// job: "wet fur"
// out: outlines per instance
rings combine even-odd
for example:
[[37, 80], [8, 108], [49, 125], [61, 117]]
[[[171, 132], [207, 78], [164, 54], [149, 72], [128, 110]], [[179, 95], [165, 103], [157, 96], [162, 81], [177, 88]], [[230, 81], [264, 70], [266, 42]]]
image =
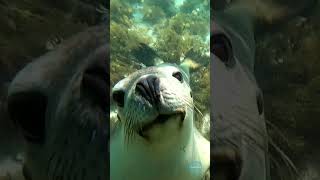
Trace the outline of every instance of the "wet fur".
[[[257, 102], [257, 98], [262, 95], [254, 77], [255, 45], [254, 33], [257, 28], [257, 23], [274, 24], [281, 22], [302, 12], [314, 4], [313, 0], [297, 8], [290, 8], [283, 6], [277, 6], [269, 1], [251, 0], [239, 0], [232, 3], [224, 10], [213, 13], [213, 21], [211, 25], [211, 35], [222, 33], [227, 36], [231, 43], [232, 47], [232, 59], [235, 63], [234, 67], [229, 68], [217, 57], [212, 54], [211, 69], [212, 92], [211, 99], [212, 97], [211, 123], [215, 124], [211, 130], [211, 139], [214, 139], [211, 153], [213, 160], [226, 157], [232, 157], [233, 153], [237, 154], [241, 165], [239, 180], [271, 179], [269, 169], [272, 156], [269, 152], [269, 145], [277, 151], [282, 159], [289, 168], [295, 171], [295, 167], [285, 153], [275, 145], [268, 136], [266, 121], [263, 114], [258, 114]], [[220, 153], [217, 156], [216, 150]], [[220, 152], [224, 150], [224, 154]]]
[[[209, 143], [198, 131], [194, 125], [193, 119], [194, 114], [192, 98], [190, 96], [190, 89], [187, 78], [183, 84], [181, 83], [171, 75], [175, 66], [171, 65], [166, 65], [161, 67], [151, 67], [137, 71], [115, 85], [114, 90], [120, 89], [124, 89], [127, 95], [124, 107], [118, 108], [119, 121], [111, 137], [110, 147], [111, 169], [111, 179], [140, 179], [144, 180], [153, 179], [184, 180], [190, 179], [194, 180], [204, 178], [205, 174], [209, 167]], [[148, 74], [157, 75], [160, 80], [160, 86], [162, 97], [161, 105], [157, 111], [154, 106], [147, 103], [134, 93], [135, 84], [140, 77]], [[171, 113], [183, 108], [187, 112], [183, 122], [179, 122], [179, 119], [172, 118], [163, 124], [157, 125], [148, 131], [148, 138], [145, 139], [139, 136], [136, 131], [144, 124], [150, 122], [159, 112], [166, 113]], [[203, 166], [200, 176], [193, 176], [188, 168], [190, 161], [201, 161]], [[127, 141], [128, 131], [131, 139]]]

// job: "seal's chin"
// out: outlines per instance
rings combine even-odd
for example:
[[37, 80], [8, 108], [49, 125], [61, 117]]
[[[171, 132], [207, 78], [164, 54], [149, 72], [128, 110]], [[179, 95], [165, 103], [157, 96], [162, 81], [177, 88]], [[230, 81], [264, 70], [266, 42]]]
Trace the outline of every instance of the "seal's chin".
[[138, 130], [138, 134], [142, 137], [144, 138], [148, 138], [147, 132], [153, 128], [154, 126], [159, 125], [163, 125], [170, 120], [174, 119], [178, 119], [180, 124], [178, 125], [181, 126], [182, 126], [184, 120], [186, 115], [185, 111], [181, 111], [183, 112], [175, 112], [171, 114], [162, 114], [158, 115], [155, 119], [150, 122], [143, 125], [141, 129]]
[[213, 172], [215, 175], [215, 180], [239, 180], [241, 172], [241, 164], [242, 166], [241, 158], [239, 152], [238, 152], [232, 148], [226, 147], [215, 147], [211, 152], [211, 156], [213, 160]]

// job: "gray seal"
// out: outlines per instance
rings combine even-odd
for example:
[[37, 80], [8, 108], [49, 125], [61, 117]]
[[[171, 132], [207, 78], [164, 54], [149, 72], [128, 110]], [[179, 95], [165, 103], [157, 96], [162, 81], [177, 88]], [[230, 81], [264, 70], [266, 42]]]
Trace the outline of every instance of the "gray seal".
[[315, 1], [311, 0], [296, 8], [289, 9], [272, 3], [274, 1], [246, 0], [239, 0], [231, 3], [227, 8], [217, 11], [213, 11], [211, 26], [211, 116], [211, 150], [212, 170], [211, 175], [214, 174], [214, 179], [219, 180], [237, 179], [238, 180], [267, 180], [271, 178], [270, 173], [270, 158], [269, 145], [277, 151], [284, 162], [291, 165], [288, 167], [296, 170], [290, 159], [277, 147], [272, 142], [268, 137], [266, 120], [264, 114], [263, 95], [255, 79], [254, 73], [255, 57], [255, 30], [272, 23], [281, 22], [314, 6]]
[[93, 27], [73, 36], [55, 49], [36, 59], [21, 70], [13, 80], [9, 88], [8, 97], [8, 108], [11, 118], [17, 125], [20, 129], [25, 139], [26, 145], [23, 173], [26, 180], [53, 180], [57, 179], [64, 180], [75, 179], [79, 180], [104, 179], [108, 179], [109, 162], [108, 155], [108, 142], [109, 130], [106, 113], [109, 106], [108, 64], [107, 61], [108, 56], [107, 33], [105, 26]]
[[194, 108], [192, 96], [192, 92], [189, 85], [189, 75], [183, 69], [176, 65], [170, 64], [164, 64], [156, 66], [150, 67], [139, 70], [120, 81], [115, 85], [112, 91], [113, 99], [117, 105], [118, 119], [111, 135], [110, 140], [110, 177], [114, 180], [131, 179], [148, 180], [152, 179], [157, 180], [196, 180], [204, 179], [209, 170], [210, 162], [210, 143], [199, 133], [194, 124]]

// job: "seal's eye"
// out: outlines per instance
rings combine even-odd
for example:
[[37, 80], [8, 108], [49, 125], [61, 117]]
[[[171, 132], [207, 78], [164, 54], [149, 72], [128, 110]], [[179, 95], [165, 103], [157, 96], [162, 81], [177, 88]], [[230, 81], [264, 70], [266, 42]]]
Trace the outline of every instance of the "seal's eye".
[[233, 66], [235, 63], [232, 57], [233, 57], [232, 52], [232, 46], [230, 41], [226, 35], [222, 34], [215, 34], [211, 36], [210, 44], [211, 48], [211, 52], [215, 55], [228, 67], [233, 67]]
[[181, 82], [183, 82], [183, 77], [181, 73], [182, 72], [177, 71], [179, 72], [175, 72], [171, 75], [180, 81]]
[[113, 100], [116, 102], [119, 107], [123, 107], [124, 105], [124, 100], [125, 92], [122, 90], [117, 90], [113, 92], [112, 95]]

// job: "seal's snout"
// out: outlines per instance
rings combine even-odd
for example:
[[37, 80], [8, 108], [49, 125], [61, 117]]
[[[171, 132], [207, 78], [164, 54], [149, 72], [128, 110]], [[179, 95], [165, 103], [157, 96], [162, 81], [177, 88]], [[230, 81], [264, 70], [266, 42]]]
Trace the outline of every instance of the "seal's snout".
[[160, 100], [160, 82], [159, 78], [153, 75], [149, 75], [144, 77], [143, 77], [137, 82], [135, 90], [137, 94], [138, 94], [144, 98], [152, 104], [157, 104]]
[[238, 150], [231, 148], [232, 147], [218, 146], [220, 147], [215, 147], [211, 149], [211, 157], [213, 160], [213, 171], [217, 180], [238, 180], [240, 177], [242, 169], [242, 159], [240, 154]]

